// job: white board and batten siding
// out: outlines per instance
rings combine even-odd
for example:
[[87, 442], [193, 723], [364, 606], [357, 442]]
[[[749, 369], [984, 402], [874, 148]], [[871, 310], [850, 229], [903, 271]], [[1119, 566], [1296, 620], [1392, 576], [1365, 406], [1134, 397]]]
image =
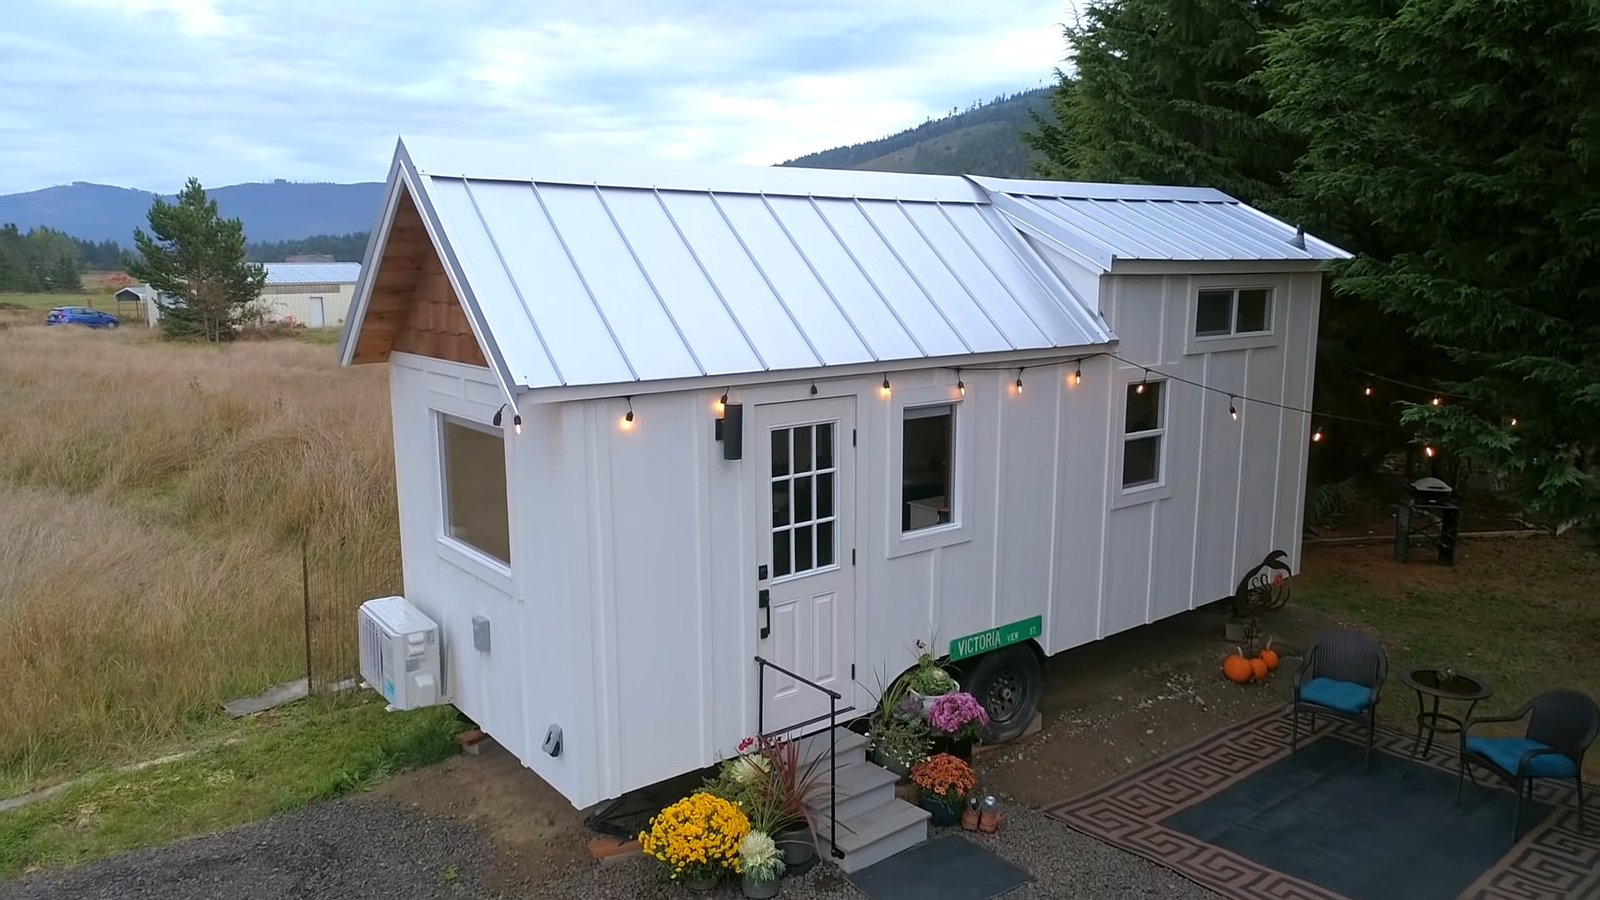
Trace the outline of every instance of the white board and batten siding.
[[[672, 179], [554, 180], [433, 174], [398, 150], [386, 209], [411, 194], [489, 366], [485, 368], [397, 352], [390, 356], [406, 596], [441, 626], [447, 697], [579, 808], [717, 762], [757, 729], [757, 703], [805, 709], [804, 687], [758, 699], [756, 654], [802, 670], [842, 691], [841, 711], [866, 713], [879, 682], [911, 665], [919, 638], [943, 654], [953, 639], [1041, 615], [1040, 650], [1049, 655], [1225, 597], [1243, 571], [1277, 548], [1297, 567], [1310, 424], [1303, 415], [1240, 400], [1238, 423], [1228, 416], [1228, 396], [1167, 380], [1160, 480], [1132, 491], [1120, 486], [1126, 390], [1150, 369], [1290, 407], [1309, 407], [1322, 262], [1341, 254], [1214, 191], [775, 170], [728, 175], [721, 190], [695, 191]], [[772, 557], [776, 505], [769, 429], [828, 421], [836, 447], [810, 460], [840, 491], [829, 523], [839, 565], [825, 578], [758, 577]], [[444, 537], [440, 416], [487, 424], [509, 399], [503, 426], [512, 562], [503, 566]], [[952, 522], [902, 534], [900, 493], [905, 410], [940, 403], [955, 407]], [[1197, 291], [1218, 286], [1271, 288], [1270, 331], [1207, 340], [1193, 337]], [[713, 432], [722, 393], [743, 411], [742, 458], [728, 461]], [[805, 583], [812, 594], [782, 608], [767, 639], [757, 596], [766, 587], [777, 605]], [[366, 296], [358, 289], [341, 356], [353, 360]], [[474, 647], [472, 617], [490, 620], [491, 649]], [[540, 749], [552, 724], [561, 727], [564, 751], [553, 756]], [[382, 222], [367, 263], [382, 257]], [[780, 489], [799, 497], [798, 473]]]

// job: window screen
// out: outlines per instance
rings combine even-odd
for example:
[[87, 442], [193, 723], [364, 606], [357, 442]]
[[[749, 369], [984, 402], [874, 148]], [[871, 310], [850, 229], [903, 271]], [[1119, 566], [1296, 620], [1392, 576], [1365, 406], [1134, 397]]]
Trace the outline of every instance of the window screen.
[[953, 497], [952, 467], [954, 454], [954, 405], [943, 405], [909, 408], [904, 411], [902, 450], [902, 531], [907, 532], [948, 524], [952, 521]]
[[459, 420], [442, 418], [445, 527], [448, 535], [506, 564], [510, 562], [507, 486], [503, 438], [500, 434], [476, 427]]

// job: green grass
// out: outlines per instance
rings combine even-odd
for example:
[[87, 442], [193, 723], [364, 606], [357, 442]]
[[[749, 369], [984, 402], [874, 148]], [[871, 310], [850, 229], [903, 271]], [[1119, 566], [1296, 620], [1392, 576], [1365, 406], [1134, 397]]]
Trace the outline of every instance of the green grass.
[[[1595, 602], [1594, 587], [1600, 584], [1600, 555], [1580, 538], [1472, 541], [1454, 568], [1428, 562], [1390, 563], [1386, 548], [1309, 549], [1294, 601], [1366, 626], [1383, 641], [1390, 656], [1390, 677], [1379, 717], [1404, 730], [1414, 728], [1415, 696], [1397, 677], [1406, 667], [1444, 665], [1489, 680], [1496, 694], [1479, 706], [1478, 714], [1509, 713], [1543, 690], [1567, 686], [1600, 698], [1600, 672], [1595, 649], [1600, 646], [1600, 605]], [[1584, 769], [1592, 777], [1600, 777], [1600, 754], [1591, 754]]]
[[211, 832], [367, 788], [393, 774], [443, 759], [455, 751], [456, 714], [448, 707], [389, 714], [377, 699], [351, 707], [332, 710], [311, 702], [283, 708], [275, 715], [239, 722], [234, 732], [208, 749], [181, 760], [127, 773], [103, 772], [91, 775], [59, 795], [0, 817], [0, 879], [25, 872], [79, 863], [132, 849]]

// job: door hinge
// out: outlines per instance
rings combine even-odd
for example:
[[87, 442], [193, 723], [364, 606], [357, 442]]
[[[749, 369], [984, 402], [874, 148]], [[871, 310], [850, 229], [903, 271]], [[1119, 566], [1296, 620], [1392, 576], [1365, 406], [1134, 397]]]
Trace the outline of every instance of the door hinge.
[[850, 676], [853, 681], [856, 677], [856, 665], [852, 663], [850, 670]]
[[852, 428], [852, 447], [855, 447], [857, 438], [856, 435], [856, 429]]
[[855, 548], [852, 548], [851, 557], [852, 555], [852, 566], [856, 565], [856, 552]]

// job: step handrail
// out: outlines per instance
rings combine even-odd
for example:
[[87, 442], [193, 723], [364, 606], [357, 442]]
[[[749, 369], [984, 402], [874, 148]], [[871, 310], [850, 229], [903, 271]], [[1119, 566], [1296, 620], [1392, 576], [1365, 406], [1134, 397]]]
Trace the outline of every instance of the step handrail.
[[829, 798], [830, 851], [833, 858], [841, 860], [844, 856], [837, 843], [837, 762], [836, 747], [838, 703], [842, 698], [841, 694], [766, 659], [757, 654], [754, 659], [758, 666], [758, 735], [764, 742], [767, 738], [822, 720], [820, 715], [797, 725], [788, 726], [769, 735], [764, 731], [764, 681], [766, 669], [771, 668], [828, 696], [830, 707], [828, 718], [829, 765], [830, 769]]

